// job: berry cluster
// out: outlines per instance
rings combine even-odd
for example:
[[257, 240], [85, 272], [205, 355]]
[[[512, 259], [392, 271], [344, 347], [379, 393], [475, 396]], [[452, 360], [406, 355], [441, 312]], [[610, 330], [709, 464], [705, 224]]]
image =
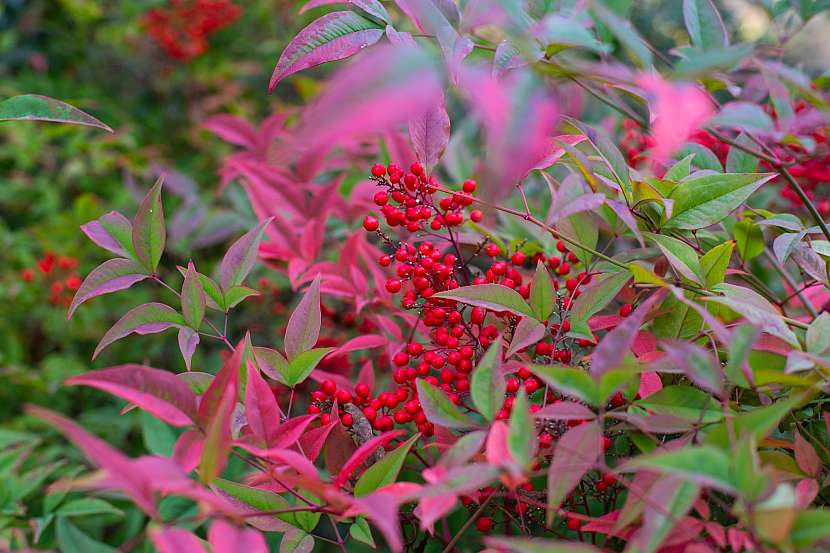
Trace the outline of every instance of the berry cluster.
[[83, 279], [75, 272], [79, 262], [76, 258], [65, 256], [57, 256], [48, 251], [42, 258], [37, 261], [36, 266], [23, 269], [20, 274], [21, 280], [25, 283], [32, 283], [39, 279], [43, 287], [48, 287], [49, 293], [49, 303], [53, 305], [61, 305], [66, 307], [70, 305], [75, 292], [80, 288]]
[[170, 57], [182, 61], [188, 61], [204, 53], [208, 47], [207, 39], [209, 34], [230, 24], [240, 16], [241, 8], [228, 0], [171, 0], [169, 9], [155, 8], [144, 14], [143, 23], [147, 32]]

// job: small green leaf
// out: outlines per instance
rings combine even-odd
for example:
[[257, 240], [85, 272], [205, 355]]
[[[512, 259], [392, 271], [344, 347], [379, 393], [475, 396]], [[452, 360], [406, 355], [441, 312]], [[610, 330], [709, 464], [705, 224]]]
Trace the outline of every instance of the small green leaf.
[[231, 287], [224, 295], [224, 302], [228, 309], [231, 309], [249, 297], [256, 296], [260, 294], [257, 290], [240, 285]]
[[733, 232], [739, 255], [744, 262], [749, 261], [762, 253], [765, 247], [763, 234], [759, 225], [751, 219], [745, 218], [738, 222], [733, 228]]
[[499, 284], [484, 284], [480, 285], [460, 287], [455, 289], [438, 293], [432, 297], [450, 299], [462, 303], [485, 308], [495, 311], [507, 311], [522, 316], [533, 317], [533, 311], [517, 291]]
[[614, 273], [605, 273], [593, 276], [591, 282], [586, 286], [582, 288], [582, 294], [574, 301], [570, 311], [571, 335], [577, 336], [587, 339], [593, 339], [588, 323], [589, 318], [607, 306], [618, 294], [631, 278], [631, 274], [628, 270]]
[[56, 524], [56, 537], [58, 547], [62, 553], [117, 553], [117, 550], [90, 537], [73, 524], [65, 517], [58, 517]]
[[691, 165], [695, 155], [693, 154], [689, 154], [674, 164], [664, 175], [664, 180], [673, 181], [679, 181], [689, 176], [691, 172]]
[[112, 132], [111, 128], [97, 119], [67, 103], [44, 96], [32, 94], [25, 94], [12, 97], [0, 102], [0, 121], [32, 120], [73, 124], [100, 128]]
[[489, 347], [474, 370], [470, 380], [470, 395], [477, 410], [489, 421], [493, 421], [504, 403], [504, 397], [506, 386], [505, 380], [499, 369], [501, 362], [501, 342], [498, 341]]
[[369, 467], [360, 477], [356, 483], [354, 489], [354, 495], [357, 497], [364, 496], [378, 489], [395, 482], [407, 456], [412, 447], [417, 441], [422, 436], [418, 433], [392, 451], [388, 453], [378, 461]]
[[713, 396], [698, 389], [687, 385], [670, 385], [636, 402], [636, 404], [660, 415], [669, 415], [691, 421], [703, 423], [709, 423], [721, 421], [724, 417], [722, 406]]
[[733, 331], [729, 346], [728, 363], [724, 370], [726, 376], [729, 381], [743, 387], [749, 387], [749, 383], [744, 373], [743, 368], [747, 361], [751, 350], [760, 332], [758, 329], [748, 324], [737, 326]]
[[807, 351], [818, 355], [824, 355], [830, 347], [830, 315], [826, 312], [822, 312], [818, 317], [811, 322], [806, 332], [806, 343]]
[[165, 247], [166, 234], [161, 193], [165, 176], [161, 176], [147, 194], [139, 206], [132, 228], [132, 240], [133, 248], [139, 260], [148, 271], [155, 273]]
[[730, 469], [730, 456], [719, 448], [708, 446], [687, 446], [681, 449], [660, 452], [635, 458], [626, 463], [624, 467], [628, 469], [648, 468], [664, 474], [673, 474], [704, 485], [712, 485], [728, 491], [734, 489]]
[[56, 512], [57, 515], [66, 517], [83, 516], [114, 515], [119, 517], [124, 515], [124, 512], [116, 508], [108, 502], [97, 498], [89, 497], [87, 498], [80, 498], [72, 500], [62, 505]]
[[181, 298], [182, 312], [188, 325], [195, 330], [198, 330], [204, 317], [206, 305], [206, 296], [197, 272], [192, 262], [189, 262], [182, 285]]
[[595, 407], [599, 406], [599, 391], [596, 382], [585, 372], [579, 369], [564, 366], [544, 365], [530, 365], [530, 371], [562, 394], [581, 400]]
[[684, 21], [693, 45], [703, 50], [718, 49], [730, 46], [726, 28], [720, 15], [712, 0], [683, 0], [683, 9]]
[[650, 233], [644, 233], [644, 235], [656, 243], [666, 258], [673, 269], [675, 269], [680, 276], [698, 284], [703, 285], [704, 279], [703, 272], [697, 254], [694, 249], [683, 241], [668, 236]]
[[303, 382], [311, 373], [325, 356], [335, 348], [327, 347], [325, 348], [314, 348], [301, 353], [289, 361], [286, 371], [282, 374], [286, 385], [292, 388]]
[[350, 527], [349, 533], [352, 538], [373, 548], [377, 547], [376, 546], [370, 527], [365, 518], [361, 517], [357, 517], [354, 522]]
[[429, 422], [449, 428], [462, 429], [474, 428], [478, 425], [469, 417], [463, 413], [456, 407], [442, 390], [434, 386], [422, 379], [418, 379], [416, 383], [418, 394], [418, 398], [421, 403], [424, 412]]
[[727, 269], [736, 243], [732, 241], [727, 241], [713, 248], [701, 257], [700, 264], [705, 280], [706, 287], [709, 288], [724, 281]]
[[526, 391], [522, 387], [515, 398], [510, 418], [507, 440], [507, 446], [513, 458], [520, 467], [526, 468], [530, 466], [534, 458], [536, 439], [535, 426], [529, 410]]
[[551, 277], [546, 268], [545, 264], [541, 260], [537, 264], [536, 271], [531, 283], [530, 294], [530, 305], [536, 319], [540, 321], [546, 320], [552, 312], [554, 307], [554, 294]]
[[[757, 171], [759, 163], [758, 158], [733, 145], [729, 150], [726, 162], [726, 171], [730, 173], [753, 173]], [[754, 143], [745, 133], [741, 133], [735, 140], [736, 143], [746, 147], [755, 147]]]

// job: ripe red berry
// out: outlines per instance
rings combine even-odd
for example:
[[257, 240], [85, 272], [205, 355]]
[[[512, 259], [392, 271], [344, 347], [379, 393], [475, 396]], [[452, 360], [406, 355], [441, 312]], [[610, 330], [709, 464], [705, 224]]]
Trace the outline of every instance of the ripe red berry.
[[374, 196], [373, 200], [375, 204], [379, 206], [383, 206], [387, 204], [389, 199], [388, 193], [384, 191], [378, 191]]
[[620, 307], [619, 311], [619, 315], [624, 318], [630, 316], [633, 311], [633, 305], [629, 304], [625, 304]]
[[331, 380], [325, 380], [321, 385], [321, 391], [330, 397], [334, 395], [337, 391], [337, 387], [335, 382]]
[[419, 176], [424, 174], [424, 170], [420, 163], [416, 162], [415, 162], [411, 165], [410, 170], [414, 175], [418, 175]]
[[34, 280], [35, 276], [35, 272], [34, 270], [30, 268], [25, 268], [21, 273], [21, 279], [25, 282], [31, 282]]
[[371, 172], [373, 176], [377, 177], [381, 177], [386, 174], [386, 169], [383, 165], [379, 164], [374, 164], [371, 169]]
[[476, 520], [476, 527], [480, 532], [484, 533], [488, 533], [492, 531], [493, 527], [493, 522], [492, 518], [486, 516], [482, 516]]
[[394, 363], [399, 366], [403, 366], [409, 364], [409, 355], [405, 352], [402, 351], [395, 354], [393, 358]]
[[500, 250], [497, 244], [490, 243], [489, 242], [485, 248], [485, 253], [490, 257], [495, 257], [499, 255]]
[[368, 397], [370, 393], [370, 390], [368, 386], [364, 383], [360, 383], [356, 385], [355, 390], [356, 394], [361, 397]]
[[526, 256], [523, 252], [517, 251], [511, 257], [511, 262], [513, 265], [520, 266], [524, 265], [526, 261]]
[[379, 227], [379, 222], [377, 218], [368, 214], [364, 219], [363, 224], [364, 229], [369, 232], [375, 232]]
[[353, 417], [350, 413], [345, 413], [340, 417], [341, 421], [342, 424], [346, 427], [352, 427], [353, 423]]
[[580, 520], [575, 518], [568, 518], [567, 523], [566, 522], [568, 530], [576, 531], [580, 529], [582, 525]]
[[342, 404], [346, 404], [351, 403], [352, 399], [351, 393], [346, 390], [342, 389], [337, 392], [337, 399], [338, 403]]
[[482, 211], [477, 209], [470, 211], [470, 218], [472, 221], [477, 223], [483, 220], [484, 215]]
[[463, 182], [462, 188], [465, 193], [471, 194], [475, 191], [477, 187], [477, 183], [473, 180], [469, 179]]
[[391, 279], [386, 281], [385, 287], [388, 292], [394, 294], [401, 290], [402, 284], [400, 280], [396, 279]]

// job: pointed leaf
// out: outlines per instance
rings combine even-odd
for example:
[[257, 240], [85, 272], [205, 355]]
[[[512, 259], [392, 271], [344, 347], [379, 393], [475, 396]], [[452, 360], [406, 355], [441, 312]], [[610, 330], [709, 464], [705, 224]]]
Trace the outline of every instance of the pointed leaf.
[[599, 390], [593, 378], [582, 370], [570, 367], [551, 365], [531, 365], [529, 368], [534, 375], [564, 395], [578, 399], [590, 405], [597, 407], [599, 403]]
[[195, 330], [198, 330], [204, 317], [206, 305], [206, 296], [199, 277], [192, 262], [190, 262], [186, 271], [182, 287], [181, 296], [182, 311], [185, 320], [189, 326]]
[[548, 472], [548, 485], [547, 516], [548, 526], [552, 523], [555, 514], [562, 502], [576, 487], [585, 475], [594, 468], [603, 453], [602, 438], [602, 430], [599, 423], [594, 421], [571, 428], [560, 437], [555, 446], [551, 463]]
[[0, 102], [0, 121], [23, 120], [32, 120], [54, 122], [90, 126], [113, 132], [111, 128], [97, 119], [78, 109], [64, 102], [44, 96], [32, 94], [26, 94], [12, 97]]
[[473, 372], [470, 379], [470, 395], [477, 410], [489, 421], [493, 421], [504, 403], [504, 397], [506, 386], [506, 382], [500, 371], [501, 359], [501, 342], [498, 341], [491, 345], [482, 357]]
[[507, 447], [512, 457], [523, 470], [529, 468], [534, 458], [537, 442], [534, 422], [529, 411], [527, 395], [523, 387], [516, 396], [511, 413], [507, 439]]
[[554, 295], [551, 277], [542, 261], [539, 261], [530, 287], [530, 305], [536, 319], [543, 321], [547, 319], [553, 311], [554, 305]]
[[161, 194], [164, 176], [161, 176], [147, 194], [139, 206], [132, 228], [132, 245], [138, 259], [147, 270], [155, 273], [165, 246], [166, 234]]
[[354, 493], [357, 497], [367, 495], [374, 491], [397, 481], [398, 475], [410, 450], [421, 436], [420, 434], [416, 434], [392, 451], [387, 453], [378, 461], [369, 467], [361, 476], [355, 484]]
[[705, 279], [700, 264], [697, 254], [694, 249], [683, 241], [668, 236], [650, 233], [643, 234], [656, 243], [659, 248], [668, 261], [672, 268], [676, 270], [679, 275], [698, 284], [702, 285]]
[[264, 442], [267, 447], [276, 447], [277, 432], [280, 426], [281, 412], [270, 386], [265, 382], [251, 359], [247, 361], [247, 380], [245, 398], [245, 413], [247, 422], [254, 435]]
[[723, 282], [731, 257], [732, 252], [735, 246], [735, 242], [731, 241], [727, 241], [714, 247], [700, 258], [700, 264], [702, 272], [705, 278], [705, 284], [707, 288]]
[[319, 336], [321, 322], [320, 291], [321, 275], [318, 274], [307, 289], [300, 302], [294, 310], [288, 322], [285, 338], [285, 350], [289, 360], [310, 349], [316, 344]]
[[103, 263], [91, 271], [84, 280], [74, 297], [68, 311], [67, 318], [71, 318], [78, 306], [91, 299], [102, 295], [129, 288], [135, 283], [148, 278], [145, 270], [135, 262], [125, 258], [114, 258]]
[[518, 292], [508, 287], [497, 284], [482, 284], [484, 285], [466, 286], [436, 294], [432, 297], [450, 299], [463, 303], [496, 311], [507, 311], [522, 316], [533, 317], [533, 312]]
[[774, 176], [767, 174], [736, 174], [710, 174], [686, 180], [679, 184], [669, 195], [674, 203], [671, 217], [664, 226], [665, 229], [681, 229], [692, 230], [704, 228], [719, 222], [737, 208], [756, 190]]
[[125, 216], [118, 212], [112, 211], [97, 219], [80, 226], [81, 230], [97, 245], [117, 255], [130, 258], [134, 258], [134, 252], [132, 244], [132, 224]]
[[522, 350], [539, 342], [545, 335], [547, 330], [545, 325], [530, 317], [524, 317], [519, 322], [514, 331], [506, 357], [507, 358]]
[[292, 388], [303, 382], [314, 370], [322, 359], [335, 348], [315, 348], [302, 352], [289, 362], [284, 373], [282, 375], [285, 384]]
[[416, 384], [418, 395], [423, 411], [427, 418], [431, 423], [449, 428], [464, 429], [477, 427], [476, 423], [456, 407], [442, 390], [434, 386], [422, 379], [418, 379]]
[[412, 144], [418, 159], [429, 173], [439, 162], [449, 141], [450, 131], [450, 120], [445, 108], [443, 98], [441, 102], [429, 108], [422, 114], [410, 119], [409, 124], [409, 133]]
[[693, 45], [703, 50], [719, 50], [729, 46], [729, 39], [725, 25], [717, 9], [712, 0], [683, 0], [683, 14], [685, 24]]
[[221, 289], [227, 294], [233, 287], [241, 285], [253, 267], [257, 257], [258, 250], [266, 229], [274, 218], [270, 218], [263, 221], [232, 244], [221, 261], [219, 272]]
[[148, 303], [137, 306], [128, 312], [107, 331], [100, 341], [93, 354], [93, 359], [99, 355], [102, 350], [112, 343], [132, 333], [143, 335], [161, 332], [169, 328], [186, 324], [183, 317], [171, 307], [160, 303]]
[[394, 439], [405, 433], [401, 429], [384, 433], [371, 439], [362, 445], [354, 452], [334, 478], [333, 485], [337, 487], [343, 486], [357, 469], [379, 448], [383, 447]]

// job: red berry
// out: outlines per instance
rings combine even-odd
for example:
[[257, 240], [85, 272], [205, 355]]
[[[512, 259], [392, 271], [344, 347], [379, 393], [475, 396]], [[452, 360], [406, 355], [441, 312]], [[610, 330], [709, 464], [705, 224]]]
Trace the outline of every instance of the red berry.
[[633, 311], [633, 305], [629, 304], [625, 304], [620, 307], [619, 311], [619, 315], [624, 318], [630, 316]]
[[376, 177], [381, 177], [386, 174], [386, 169], [383, 165], [379, 164], [376, 164], [372, 166], [371, 171], [372, 175]]
[[360, 397], [368, 397], [370, 393], [369, 386], [364, 383], [360, 383], [356, 385], [355, 390], [356, 394]]
[[348, 427], [352, 427], [353, 423], [353, 417], [350, 413], [346, 413], [341, 416], [341, 422], [344, 426]]
[[35, 276], [35, 272], [34, 270], [30, 268], [25, 268], [21, 273], [21, 279], [25, 282], [31, 282], [34, 280]]
[[402, 284], [400, 280], [396, 279], [391, 279], [386, 281], [385, 287], [388, 292], [394, 294], [401, 290]]
[[346, 404], [351, 403], [352, 399], [351, 393], [346, 390], [342, 389], [337, 392], [337, 399], [338, 403], [342, 404]]
[[469, 179], [463, 182], [462, 188], [465, 193], [471, 194], [476, 191], [477, 186], [476, 182], [471, 179]]
[[526, 256], [523, 252], [517, 251], [511, 257], [511, 263], [514, 265], [521, 266], [525, 264], [526, 260]]
[[369, 232], [375, 232], [379, 227], [379, 222], [377, 218], [373, 216], [369, 215], [364, 218], [363, 225], [364, 229]]
[[493, 527], [493, 521], [491, 517], [483, 516], [476, 520], [476, 527], [480, 532], [484, 533], [488, 533], [492, 531]]
[[383, 206], [387, 204], [389, 199], [388, 193], [383, 191], [378, 191], [374, 196], [373, 200], [375, 204], [379, 206]]
[[493, 243], [490, 243], [485, 246], [485, 251], [486, 255], [490, 257], [494, 257], [498, 256], [500, 251], [499, 246]]
[[325, 380], [321, 385], [321, 389], [326, 395], [331, 397], [336, 393], [337, 387], [335, 382], [331, 380]]
[[422, 166], [417, 162], [415, 162], [411, 165], [410, 170], [414, 175], [418, 175], [419, 176], [424, 174], [424, 170]]
[[567, 523], [567, 527], [569, 530], [576, 531], [580, 529], [582, 525], [580, 520], [575, 518], [568, 518]]
[[482, 211], [480, 210], [476, 209], [470, 212], [470, 218], [472, 221], [477, 223], [483, 220], [484, 215]]

